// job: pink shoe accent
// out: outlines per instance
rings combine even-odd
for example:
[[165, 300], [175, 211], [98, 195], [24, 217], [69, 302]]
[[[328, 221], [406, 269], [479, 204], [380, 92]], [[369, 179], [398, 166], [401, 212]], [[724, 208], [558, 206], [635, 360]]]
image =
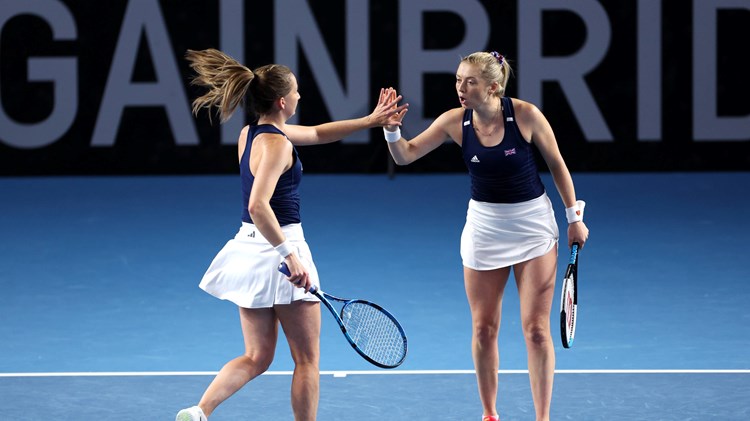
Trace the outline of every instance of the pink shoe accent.
[[486, 415], [482, 417], [482, 421], [500, 421], [499, 415]]

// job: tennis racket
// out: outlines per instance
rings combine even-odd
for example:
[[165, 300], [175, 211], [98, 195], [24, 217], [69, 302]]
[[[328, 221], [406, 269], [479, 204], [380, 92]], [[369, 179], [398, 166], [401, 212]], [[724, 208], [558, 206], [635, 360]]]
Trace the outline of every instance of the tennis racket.
[[[315, 285], [308, 290], [317, 297], [328, 309], [334, 317], [346, 339], [356, 352], [369, 362], [381, 368], [395, 368], [402, 364], [407, 354], [407, 338], [401, 325], [391, 313], [374, 303], [361, 299], [350, 300], [336, 297], [320, 290]], [[289, 277], [291, 275], [286, 263], [282, 262], [277, 269]], [[331, 301], [344, 303], [339, 313], [335, 310]]]
[[570, 258], [565, 273], [562, 287], [561, 300], [560, 323], [562, 343], [565, 348], [570, 348], [574, 340], [577, 318], [577, 308], [578, 304], [577, 291], [577, 275], [578, 261], [579, 243], [572, 244]]

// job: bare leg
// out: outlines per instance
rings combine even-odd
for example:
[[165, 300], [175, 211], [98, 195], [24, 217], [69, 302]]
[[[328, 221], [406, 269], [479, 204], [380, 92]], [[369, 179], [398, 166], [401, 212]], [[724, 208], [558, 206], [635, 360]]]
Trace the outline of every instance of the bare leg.
[[498, 382], [497, 374], [499, 365], [498, 338], [501, 316], [503, 294], [510, 272], [510, 268], [504, 268], [487, 271], [478, 271], [464, 267], [465, 288], [472, 316], [472, 352], [476, 373], [480, 399], [483, 407], [484, 415], [497, 415], [496, 405]]
[[552, 394], [555, 363], [555, 356], [550, 327], [550, 315], [554, 293], [557, 256], [556, 248], [547, 254], [515, 266], [514, 270], [520, 298], [522, 327], [526, 344], [530, 382], [535, 409], [537, 421], [549, 421]]
[[316, 419], [319, 400], [319, 365], [320, 353], [319, 344], [321, 321], [320, 304], [316, 302], [297, 301], [289, 305], [277, 306], [276, 311], [287, 339], [295, 366], [292, 383], [291, 398], [292, 406], [296, 421], [312, 421]]
[[278, 323], [274, 310], [270, 308], [260, 309], [253, 309], [239, 308], [240, 316], [245, 345], [245, 353], [227, 363], [220, 371], [206, 390], [199, 404], [205, 415], [209, 417], [216, 407], [236, 392], [251, 380], [266, 371], [273, 360], [278, 334]]

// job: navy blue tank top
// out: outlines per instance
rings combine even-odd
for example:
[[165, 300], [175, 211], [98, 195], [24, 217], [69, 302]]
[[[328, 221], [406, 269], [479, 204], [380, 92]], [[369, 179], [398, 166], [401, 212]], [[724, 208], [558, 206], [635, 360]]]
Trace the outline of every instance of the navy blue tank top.
[[477, 201], [493, 203], [519, 203], [537, 198], [546, 191], [540, 179], [531, 144], [524, 139], [516, 122], [511, 98], [501, 97], [505, 131], [503, 140], [496, 146], [486, 147], [481, 144], [474, 131], [472, 118], [473, 110], [468, 108], [464, 113], [462, 132], [462, 153], [471, 178], [471, 198]]
[[[270, 205], [280, 225], [283, 226], [301, 222], [300, 215], [300, 203], [299, 186], [302, 175], [302, 165], [299, 159], [296, 149], [293, 149], [293, 166], [281, 175], [270, 201]], [[286, 135], [273, 125], [264, 124], [255, 126], [251, 125], [248, 132], [245, 149], [240, 160], [240, 170], [243, 201], [242, 222], [253, 223], [248, 208], [250, 194], [254, 181], [254, 177], [250, 170], [249, 159], [253, 141], [256, 136], [263, 133], [273, 133], [280, 134], [286, 137]]]

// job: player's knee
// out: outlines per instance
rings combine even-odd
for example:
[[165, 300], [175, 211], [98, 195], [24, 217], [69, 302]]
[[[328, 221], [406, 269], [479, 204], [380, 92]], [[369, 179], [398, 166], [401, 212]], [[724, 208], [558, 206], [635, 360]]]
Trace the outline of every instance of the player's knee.
[[474, 329], [474, 335], [477, 342], [481, 344], [495, 344], [498, 338], [499, 326], [495, 324], [475, 324]]
[[258, 366], [261, 368], [263, 372], [267, 371], [270, 367], [273, 361], [273, 358], [264, 358], [258, 362]]
[[320, 351], [318, 347], [310, 347], [306, 346], [304, 347], [293, 347], [290, 349], [293, 362], [298, 367], [302, 367], [311, 366], [316, 367], [319, 365], [320, 355]]
[[257, 370], [263, 372], [267, 371], [270, 367], [273, 361], [274, 357], [274, 353], [266, 353], [268, 354], [243, 355], [244, 365], [249, 372], [254, 372]]
[[319, 360], [312, 358], [304, 358], [302, 359], [295, 359], [295, 371], [315, 372], [319, 372]]
[[545, 345], [550, 339], [550, 333], [548, 327], [543, 324], [539, 323], [529, 323], [524, 326], [524, 336], [526, 341], [528, 345], [534, 346], [538, 346]]

